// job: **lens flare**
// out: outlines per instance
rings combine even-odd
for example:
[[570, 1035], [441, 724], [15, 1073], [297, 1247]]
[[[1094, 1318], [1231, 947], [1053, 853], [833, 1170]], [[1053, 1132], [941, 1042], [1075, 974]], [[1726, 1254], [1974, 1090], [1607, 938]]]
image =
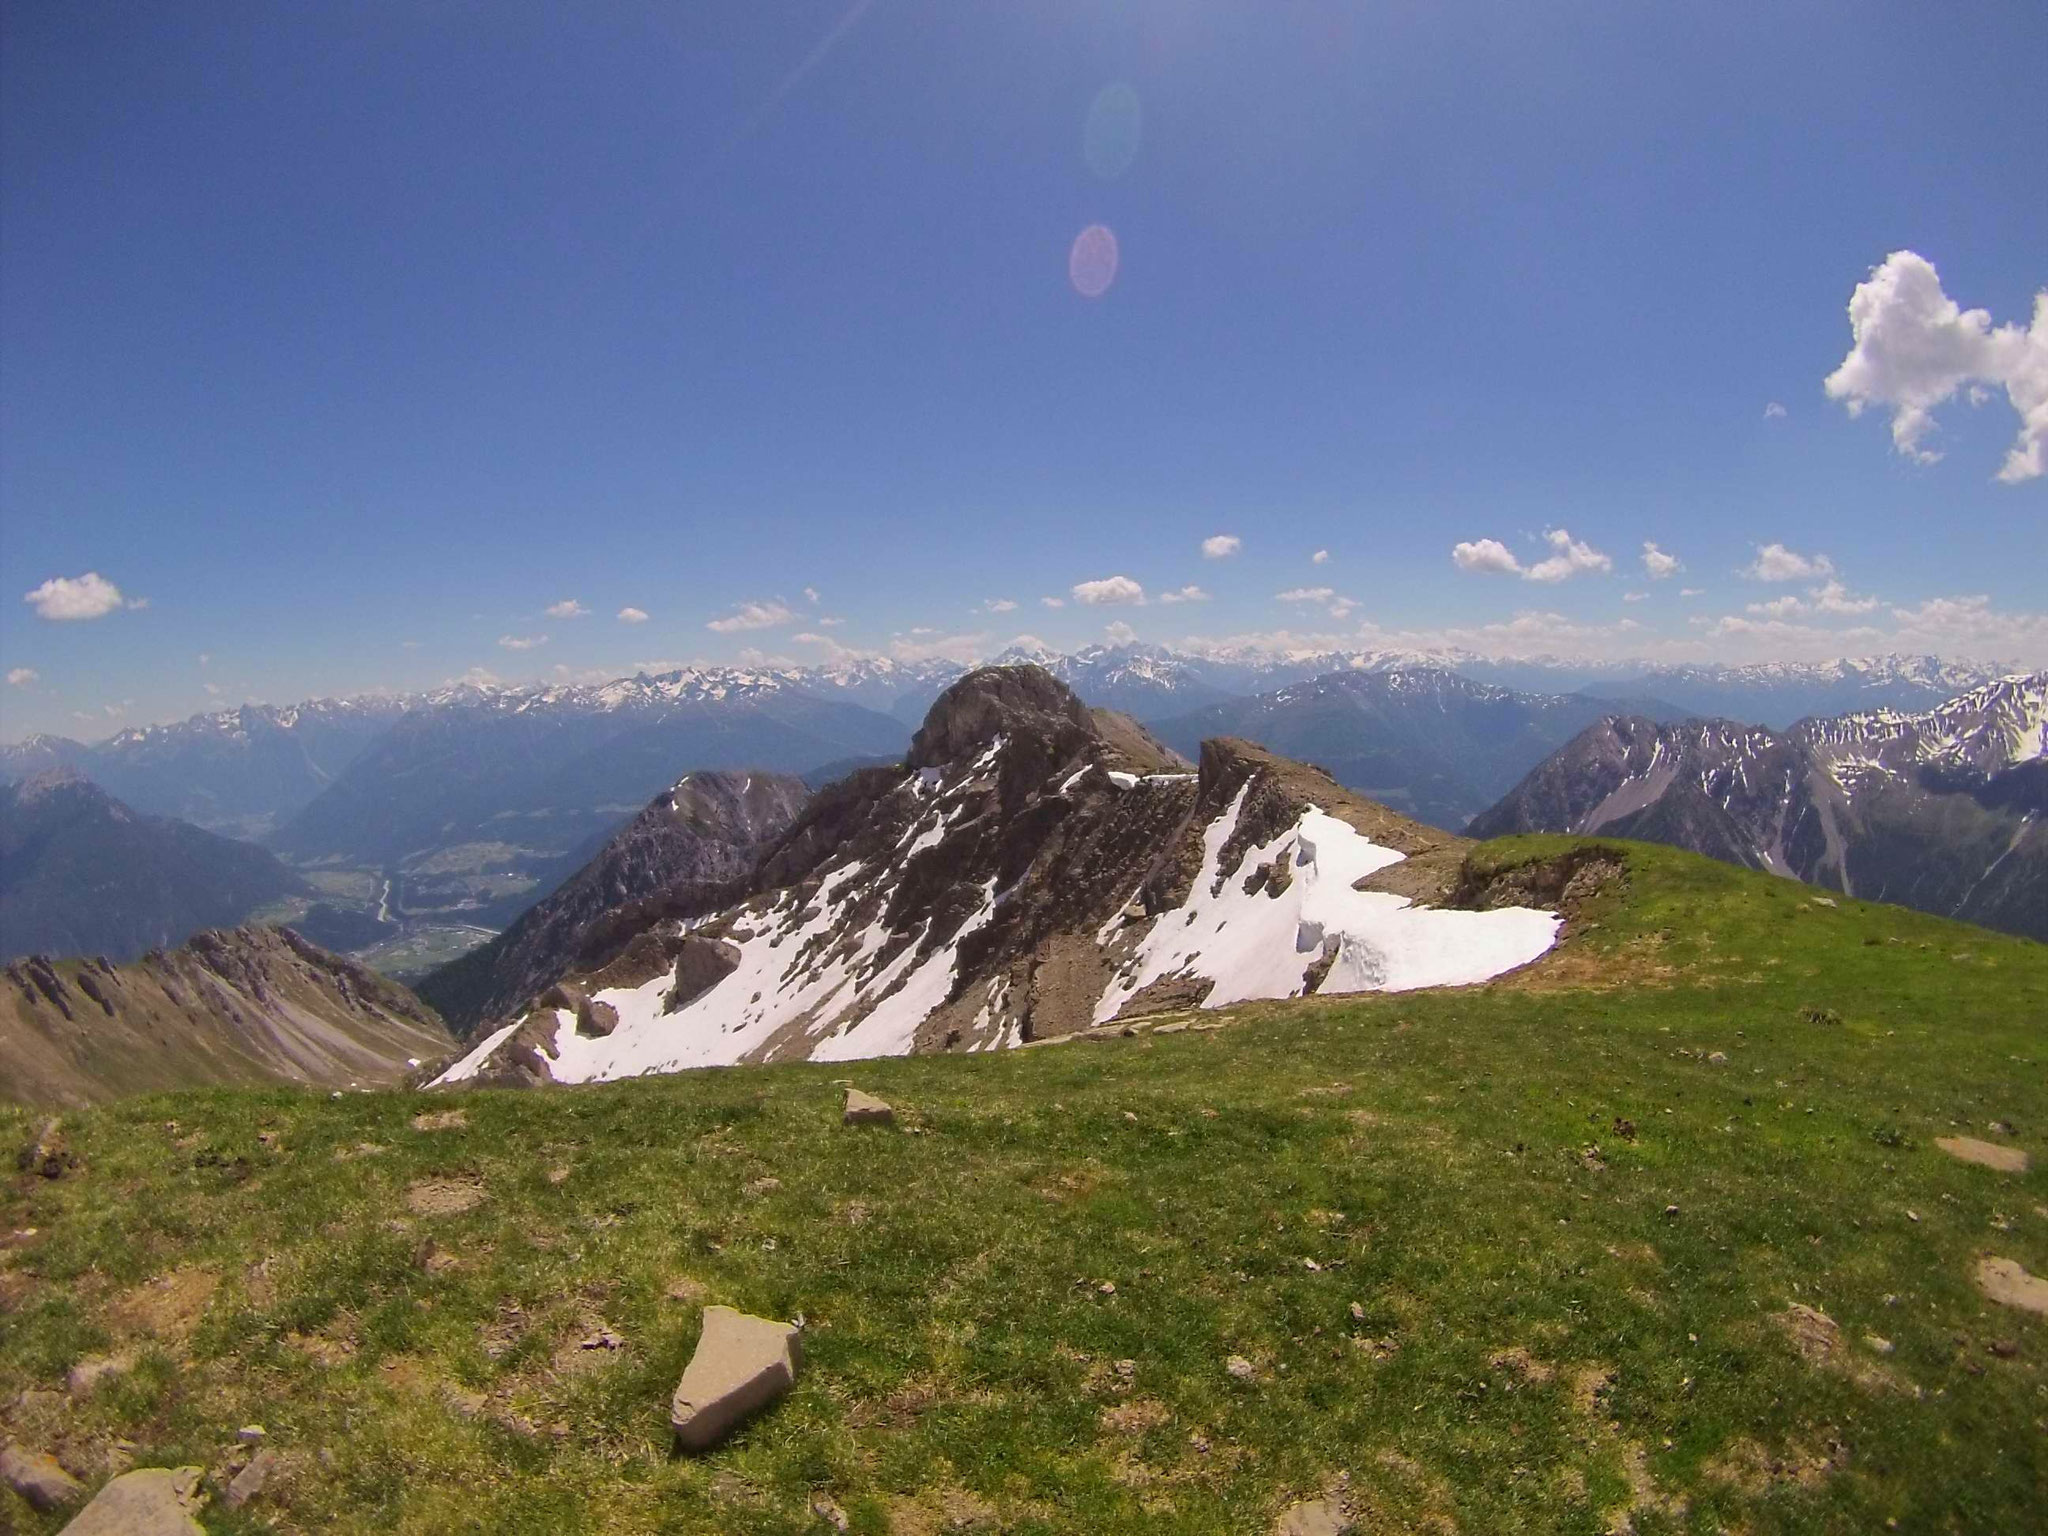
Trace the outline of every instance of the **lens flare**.
[[1097, 93], [1086, 115], [1083, 139], [1084, 158], [1093, 174], [1105, 181], [1116, 180], [1129, 169], [1138, 152], [1141, 138], [1142, 114], [1138, 95], [1128, 83], [1114, 82]]
[[1068, 266], [1070, 281], [1077, 292], [1088, 299], [1098, 299], [1107, 292], [1116, 278], [1119, 262], [1119, 249], [1115, 234], [1105, 226], [1098, 224], [1085, 228], [1077, 235], [1070, 250]]

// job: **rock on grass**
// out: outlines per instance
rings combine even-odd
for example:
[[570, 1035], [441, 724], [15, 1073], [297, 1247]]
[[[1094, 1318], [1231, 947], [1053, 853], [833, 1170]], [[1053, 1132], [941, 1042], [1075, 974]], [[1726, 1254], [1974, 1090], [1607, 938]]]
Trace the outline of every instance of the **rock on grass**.
[[722, 1305], [706, 1307], [698, 1345], [673, 1395], [671, 1416], [678, 1446], [688, 1451], [706, 1450], [721, 1441], [742, 1419], [779, 1398], [793, 1385], [801, 1356], [800, 1330], [794, 1325], [747, 1315]]

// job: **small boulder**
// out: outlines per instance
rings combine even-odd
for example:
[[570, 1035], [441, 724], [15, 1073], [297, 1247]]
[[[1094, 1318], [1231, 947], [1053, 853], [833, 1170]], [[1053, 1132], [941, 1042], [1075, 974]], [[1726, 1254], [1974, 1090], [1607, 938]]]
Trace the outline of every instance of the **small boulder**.
[[21, 1149], [17, 1156], [17, 1166], [22, 1172], [36, 1174], [51, 1180], [59, 1179], [78, 1165], [78, 1159], [71, 1151], [62, 1132], [60, 1119], [53, 1117], [44, 1122], [34, 1139]]
[[1987, 1297], [1997, 1303], [2048, 1316], [2048, 1279], [2032, 1275], [2022, 1265], [2012, 1260], [1988, 1256], [1980, 1259], [1976, 1272], [1976, 1283]]
[[887, 1102], [853, 1087], [847, 1087], [841, 1123], [848, 1125], [894, 1125], [894, 1110]]
[[239, 1509], [261, 1493], [278, 1466], [280, 1459], [276, 1452], [266, 1447], [258, 1450], [248, 1464], [235, 1476], [225, 1492], [223, 1502], [228, 1509]]
[[705, 1307], [699, 1342], [673, 1396], [671, 1416], [677, 1443], [684, 1450], [701, 1451], [718, 1444], [743, 1418], [776, 1400], [793, 1386], [801, 1355], [801, 1333], [796, 1325], [750, 1316], [724, 1306]]
[[0, 1444], [0, 1479], [38, 1511], [49, 1512], [83, 1495], [84, 1486], [73, 1478], [49, 1455], [24, 1449], [11, 1443]]
[[1313, 1501], [1298, 1502], [1284, 1511], [1275, 1528], [1276, 1536], [1342, 1536], [1355, 1528], [1342, 1499], [1334, 1496]]
[[107, 1483], [92, 1500], [63, 1530], [63, 1536], [206, 1536], [203, 1528], [193, 1517], [202, 1503], [201, 1470], [195, 1466], [174, 1469], [150, 1468], [127, 1472]]

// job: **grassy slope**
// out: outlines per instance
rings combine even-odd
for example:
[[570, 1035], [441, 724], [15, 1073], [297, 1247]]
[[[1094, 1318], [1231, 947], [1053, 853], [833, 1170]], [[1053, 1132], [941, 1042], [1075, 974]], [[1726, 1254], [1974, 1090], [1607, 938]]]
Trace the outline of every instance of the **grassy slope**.
[[[900, 1105], [909, 1131], [840, 1129], [834, 1065], [743, 1069], [544, 1094], [310, 1096], [237, 1090], [131, 1102], [71, 1121], [80, 1174], [14, 1184], [4, 1226], [37, 1228], [0, 1272], [0, 1402], [127, 1338], [145, 1350], [137, 1370], [64, 1418], [18, 1416], [20, 1432], [85, 1464], [117, 1435], [147, 1462], [217, 1464], [237, 1425], [260, 1420], [291, 1466], [276, 1498], [207, 1517], [209, 1530], [824, 1531], [807, 1510], [813, 1489], [837, 1499], [857, 1530], [942, 1530], [958, 1519], [1016, 1531], [1264, 1531], [1283, 1505], [1344, 1475], [1368, 1530], [1606, 1531], [1622, 1513], [1649, 1531], [2022, 1530], [2048, 1498], [2048, 1324], [1983, 1302], [1969, 1276], [1985, 1250], [2048, 1273], [2048, 948], [1894, 909], [1843, 901], [1661, 848], [1630, 846], [1630, 891], [1603, 896], [1549, 979], [1446, 994], [1240, 1008], [1224, 1031], [854, 1065], [852, 1075]], [[694, 1340], [699, 1298], [810, 1321], [807, 1369], [792, 1397], [711, 1456], [670, 1459], [666, 1399]], [[2006, 1119], [2038, 1165], [2019, 1177], [1951, 1162], [1933, 1138]], [[135, 1339], [138, 1300], [179, 1310], [144, 1282], [182, 1269], [189, 1290], [219, 1282], [188, 1338]], [[1826, 1309], [1843, 1331], [1833, 1365], [1804, 1360], [1774, 1317], [1795, 1301]], [[480, 1180], [487, 1197], [466, 1215], [412, 1216], [406, 1191], [427, 1177]], [[1501, 861], [1566, 842], [1527, 837], [1479, 851]], [[419, 1131], [411, 1117], [455, 1104], [467, 1126]], [[600, 1324], [625, 1339], [617, 1353], [572, 1347]], [[26, 1532], [58, 1528], [19, 1503], [0, 1510]], [[1600, 990], [1560, 985], [1595, 969], [1629, 982]], [[418, 1262], [429, 1235], [455, 1266]]]

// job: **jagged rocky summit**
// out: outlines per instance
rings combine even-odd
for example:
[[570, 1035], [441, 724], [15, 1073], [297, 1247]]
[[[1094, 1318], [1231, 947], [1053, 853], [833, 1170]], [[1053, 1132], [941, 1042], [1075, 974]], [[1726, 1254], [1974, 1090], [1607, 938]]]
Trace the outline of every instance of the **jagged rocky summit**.
[[1137, 1012], [1322, 992], [1389, 990], [1480, 981], [1538, 958], [1555, 940], [1559, 918], [1526, 906], [1477, 911], [1446, 908], [1466, 844], [1345, 792], [1320, 772], [1232, 739], [1205, 742], [1195, 769], [1128, 720], [1092, 711], [1040, 667], [1020, 665], [977, 670], [935, 702], [902, 765], [860, 770], [817, 794], [762, 858], [744, 895], [715, 911], [654, 922], [599, 971], [569, 976], [487, 1034], [439, 1081], [578, 1082], [721, 1064], [1005, 1048]]
[[420, 1066], [446, 1060], [456, 1044], [439, 1019], [402, 987], [285, 929], [246, 927], [200, 933], [175, 951], [155, 950], [130, 965], [116, 965], [103, 957], [55, 960], [39, 955], [5, 965], [0, 992], [0, 1098], [39, 1104], [86, 1104], [134, 1093], [222, 1084], [296, 1083], [321, 1087], [390, 1086], [403, 1082]]
[[1784, 733], [1720, 720], [1661, 725], [1636, 716], [1607, 719], [1569, 742], [1467, 829], [1480, 838], [1534, 830], [1597, 834], [1661, 842], [1845, 892], [2048, 940], [2048, 672], [2002, 677], [1918, 714], [1885, 709], [1802, 721]]

